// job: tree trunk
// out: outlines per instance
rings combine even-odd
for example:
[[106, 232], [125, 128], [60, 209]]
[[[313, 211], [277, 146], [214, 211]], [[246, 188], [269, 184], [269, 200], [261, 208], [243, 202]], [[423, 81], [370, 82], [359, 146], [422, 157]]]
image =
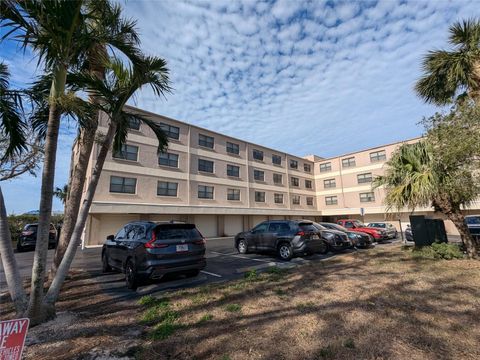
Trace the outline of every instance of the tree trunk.
[[53, 281], [45, 297], [45, 304], [46, 308], [53, 308], [58, 298], [61, 287], [69, 270], [77, 249], [80, 244], [82, 234], [93, 198], [104, 164], [107, 155], [113, 141], [116, 130], [116, 123], [110, 119], [110, 122], [107, 133], [104, 138], [101, 145], [99, 154], [96, 160], [96, 162], [80, 212], [78, 219], [76, 224], [69, 244]]
[[[68, 196], [65, 203], [64, 216], [64, 221], [61, 235], [55, 253], [50, 273], [50, 281], [54, 278], [69, 244], [78, 216], [85, 183], [85, 179], [91, 153], [95, 139], [95, 135], [98, 128], [98, 122], [100, 113], [98, 110], [87, 128], [81, 129], [78, 139], [78, 145], [79, 153], [78, 160], [72, 159], [72, 171], [70, 175], [69, 188]], [[89, 72], [98, 79], [103, 79], [105, 75], [105, 70], [104, 61], [109, 56], [104, 45], [96, 45], [88, 55], [90, 65]], [[96, 96], [90, 96], [91, 103], [97, 103], [101, 100]]]
[[448, 212], [447, 216], [454, 224], [459, 232], [463, 242], [466, 248], [468, 257], [472, 259], [478, 258], [478, 246], [476, 240], [472, 236], [465, 222], [465, 217], [461, 211], [453, 211], [449, 213]]
[[2, 191], [0, 186], [0, 254], [6, 279], [9, 292], [16, 311], [17, 316], [21, 318], [24, 314], [28, 307], [28, 301], [27, 296], [23, 287], [23, 283], [15, 257], [12, 245], [11, 235], [8, 224], [6, 208], [5, 205]]
[[64, 220], [61, 233], [55, 253], [50, 273], [50, 279], [54, 278], [67, 248], [77, 220], [85, 181], [86, 174], [97, 128], [93, 123], [92, 126], [81, 130], [78, 140], [78, 146], [79, 152], [78, 159], [72, 159], [73, 164], [70, 176], [69, 189], [65, 204], [64, 216]]
[[45, 315], [42, 311], [42, 304], [44, 293], [44, 284], [47, 265], [47, 259], [48, 245], [53, 194], [55, 171], [56, 154], [60, 123], [61, 110], [58, 104], [58, 100], [64, 93], [66, 77], [66, 69], [63, 65], [58, 67], [55, 72], [50, 93], [49, 116], [45, 144], [45, 150], [44, 163], [42, 175], [41, 196], [39, 210], [39, 221], [37, 231], [37, 236], [32, 273], [30, 299], [28, 311], [28, 315], [31, 325], [35, 325], [45, 320]]

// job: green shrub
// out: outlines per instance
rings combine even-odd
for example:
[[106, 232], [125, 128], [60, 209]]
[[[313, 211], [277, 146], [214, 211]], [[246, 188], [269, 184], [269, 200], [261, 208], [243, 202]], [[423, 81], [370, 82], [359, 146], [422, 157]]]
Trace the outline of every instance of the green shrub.
[[459, 246], [455, 244], [441, 243], [433, 243], [431, 246], [417, 247], [413, 249], [413, 255], [415, 258], [432, 259], [443, 259], [447, 260], [456, 259], [461, 259], [465, 257], [461, 250]]
[[249, 281], [254, 281], [258, 280], [259, 277], [257, 272], [254, 268], [254, 270], [250, 270], [246, 272], [245, 271], [244, 278]]

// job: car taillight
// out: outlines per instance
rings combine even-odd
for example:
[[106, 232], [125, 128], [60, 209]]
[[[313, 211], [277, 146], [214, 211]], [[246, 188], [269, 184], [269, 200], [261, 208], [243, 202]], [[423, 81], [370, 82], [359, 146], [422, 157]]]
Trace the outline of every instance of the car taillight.
[[192, 243], [199, 245], [204, 245], [206, 244], [206, 240], [207, 239], [203, 238], [200, 240], [195, 241]]
[[145, 248], [163, 248], [168, 247], [168, 244], [155, 244], [156, 239], [156, 235], [155, 232], [152, 232], [152, 238], [147, 242], [144, 245]]
[[305, 232], [304, 231], [300, 231], [295, 234], [299, 236], [304, 236], [305, 234]]
[[31, 231], [22, 231], [22, 232], [21, 234], [25, 236], [29, 236], [33, 234], [35, 232]]

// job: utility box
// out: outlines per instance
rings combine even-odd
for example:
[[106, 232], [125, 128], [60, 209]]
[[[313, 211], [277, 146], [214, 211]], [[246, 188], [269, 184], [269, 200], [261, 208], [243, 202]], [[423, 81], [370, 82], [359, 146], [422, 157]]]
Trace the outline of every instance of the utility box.
[[428, 218], [423, 215], [410, 215], [410, 222], [414, 241], [416, 246], [428, 246], [435, 242], [445, 243], [449, 241], [448, 240], [443, 220], [439, 219]]

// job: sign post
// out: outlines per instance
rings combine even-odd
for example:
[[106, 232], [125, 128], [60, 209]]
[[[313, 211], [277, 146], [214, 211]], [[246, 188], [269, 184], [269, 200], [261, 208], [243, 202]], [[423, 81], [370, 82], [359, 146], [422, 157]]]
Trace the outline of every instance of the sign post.
[[364, 220], [365, 210], [362, 206], [360, 209], [360, 214], [362, 218], [362, 223], [364, 223]]
[[0, 360], [21, 360], [22, 354], [29, 325], [29, 318], [21, 318], [23, 319], [18, 319], [3, 321], [0, 322]]

